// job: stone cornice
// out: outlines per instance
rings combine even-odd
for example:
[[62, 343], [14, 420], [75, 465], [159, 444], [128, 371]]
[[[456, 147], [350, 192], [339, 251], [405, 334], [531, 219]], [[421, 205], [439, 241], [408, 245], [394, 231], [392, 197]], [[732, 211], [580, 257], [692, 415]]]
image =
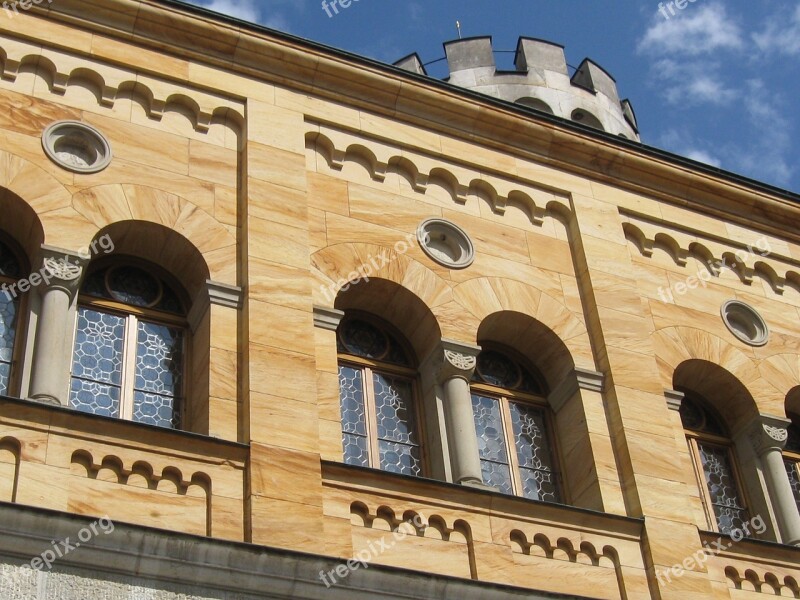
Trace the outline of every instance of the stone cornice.
[[664, 394], [668, 408], [675, 411], [680, 411], [681, 406], [684, 398], [685, 398], [685, 394], [679, 391], [671, 389], [665, 389]]
[[553, 412], [558, 413], [561, 409], [575, 394], [579, 390], [591, 391], [600, 393], [604, 390], [605, 374], [580, 367], [576, 367], [572, 372], [571, 376], [565, 377], [561, 384], [548, 395], [548, 402]]
[[313, 308], [313, 318], [315, 327], [331, 331], [336, 331], [341, 321], [345, 315], [344, 311], [333, 308], [329, 308], [315, 305]]
[[[170, 54], [252, 76], [362, 108], [489, 147], [630, 189], [671, 203], [685, 205], [750, 225], [756, 222], [762, 231], [781, 232], [800, 241], [800, 223], [799, 196], [658, 150], [602, 134], [573, 123], [546, 116], [396, 68], [284, 34], [164, 0], [63, 0], [34, 7], [29, 11]], [[117, 62], [119, 55], [99, 44], [92, 51], [94, 56]], [[11, 25], [0, 23], [0, 31]]]

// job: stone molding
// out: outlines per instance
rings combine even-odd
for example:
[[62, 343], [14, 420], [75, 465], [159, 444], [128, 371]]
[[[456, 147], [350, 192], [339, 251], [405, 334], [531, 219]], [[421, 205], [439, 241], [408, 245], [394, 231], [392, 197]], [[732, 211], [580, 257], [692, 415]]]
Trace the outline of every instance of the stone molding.
[[679, 391], [671, 389], [665, 389], [664, 393], [666, 400], [667, 407], [671, 410], [680, 411], [681, 406], [684, 398], [685, 398], [685, 394]]
[[209, 279], [206, 283], [208, 291], [210, 304], [223, 306], [231, 308], [241, 309], [243, 304], [243, 289], [240, 287], [213, 281]]
[[580, 390], [592, 391], [602, 393], [604, 389], [605, 377], [603, 373], [583, 368], [577, 367], [572, 370], [571, 376], [564, 379], [560, 385], [548, 395], [548, 403], [554, 412], [558, 413], [569, 400]]
[[338, 327], [345, 315], [344, 311], [333, 308], [324, 307], [315, 305], [313, 308], [313, 318], [314, 326], [321, 329], [332, 331], [336, 331]]

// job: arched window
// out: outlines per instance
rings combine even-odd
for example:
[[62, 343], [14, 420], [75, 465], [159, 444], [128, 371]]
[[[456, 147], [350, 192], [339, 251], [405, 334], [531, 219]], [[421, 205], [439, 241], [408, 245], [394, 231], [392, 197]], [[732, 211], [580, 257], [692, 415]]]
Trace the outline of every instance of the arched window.
[[82, 285], [79, 299], [70, 391], [70, 405], [77, 410], [171, 428], [180, 427], [182, 403], [185, 393], [186, 311], [176, 291], [150, 268], [128, 263], [117, 263], [90, 273]]
[[798, 427], [794, 418], [792, 423], [788, 428], [788, 437], [784, 451], [784, 462], [798, 510], [800, 513], [800, 427]]
[[691, 452], [693, 463], [703, 498], [708, 523], [722, 533], [729, 534], [738, 530], [747, 533], [749, 517], [728, 433], [722, 422], [698, 399], [687, 393], [681, 404], [680, 415]]
[[337, 329], [343, 456], [346, 464], [377, 468], [391, 472], [418, 476], [423, 474], [416, 387], [416, 372], [408, 351], [388, 327], [371, 318], [360, 315], [347, 315]]
[[0, 241], [0, 395], [8, 395], [11, 389], [12, 367], [14, 360], [14, 352], [20, 302], [20, 292], [16, 282], [23, 275], [20, 263], [15, 254], [6, 244]]
[[496, 487], [503, 493], [523, 496], [527, 498], [559, 503], [562, 497], [554, 451], [549, 434], [552, 429], [545, 399], [545, 388], [541, 379], [507, 354], [494, 350], [484, 350], [479, 354], [471, 388], [473, 409], [484, 484]]

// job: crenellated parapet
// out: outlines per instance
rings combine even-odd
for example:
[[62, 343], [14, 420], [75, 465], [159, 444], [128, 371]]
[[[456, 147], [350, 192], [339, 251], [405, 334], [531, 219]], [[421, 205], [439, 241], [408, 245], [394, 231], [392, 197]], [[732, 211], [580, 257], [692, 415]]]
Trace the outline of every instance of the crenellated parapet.
[[[570, 77], [563, 46], [547, 41], [524, 37], [519, 38], [514, 58], [515, 70], [510, 71], [497, 69], [491, 36], [454, 40], [443, 44], [450, 74], [446, 79], [449, 83], [503, 100], [513, 102], [633, 140], [639, 140], [638, 128], [631, 103], [626, 99], [620, 100], [615, 79], [600, 66], [588, 58], [584, 59]], [[427, 75], [425, 67], [416, 52], [396, 62], [396, 66], [420, 74]]]

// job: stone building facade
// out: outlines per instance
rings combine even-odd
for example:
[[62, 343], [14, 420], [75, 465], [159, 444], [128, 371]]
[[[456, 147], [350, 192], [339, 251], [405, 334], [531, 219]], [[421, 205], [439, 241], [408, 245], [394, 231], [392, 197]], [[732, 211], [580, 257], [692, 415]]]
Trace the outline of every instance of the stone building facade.
[[[425, 76], [414, 56], [392, 67], [166, 0], [56, 0], [0, 19], [0, 327], [0, 597], [4, 598], [455, 598], [750, 599], [800, 596], [800, 442], [800, 197], [642, 145], [631, 108], [592, 61], [568, 83], [548, 44], [521, 40], [514, 82], [483, 92], [463, 71], [447, 84]], [[451, 66], [487, 49], [455, 48]], [[570, 105], [567, 86], [578, 84], [580, 102]], [[530, 99], [550, 100], [551, 115]]]

